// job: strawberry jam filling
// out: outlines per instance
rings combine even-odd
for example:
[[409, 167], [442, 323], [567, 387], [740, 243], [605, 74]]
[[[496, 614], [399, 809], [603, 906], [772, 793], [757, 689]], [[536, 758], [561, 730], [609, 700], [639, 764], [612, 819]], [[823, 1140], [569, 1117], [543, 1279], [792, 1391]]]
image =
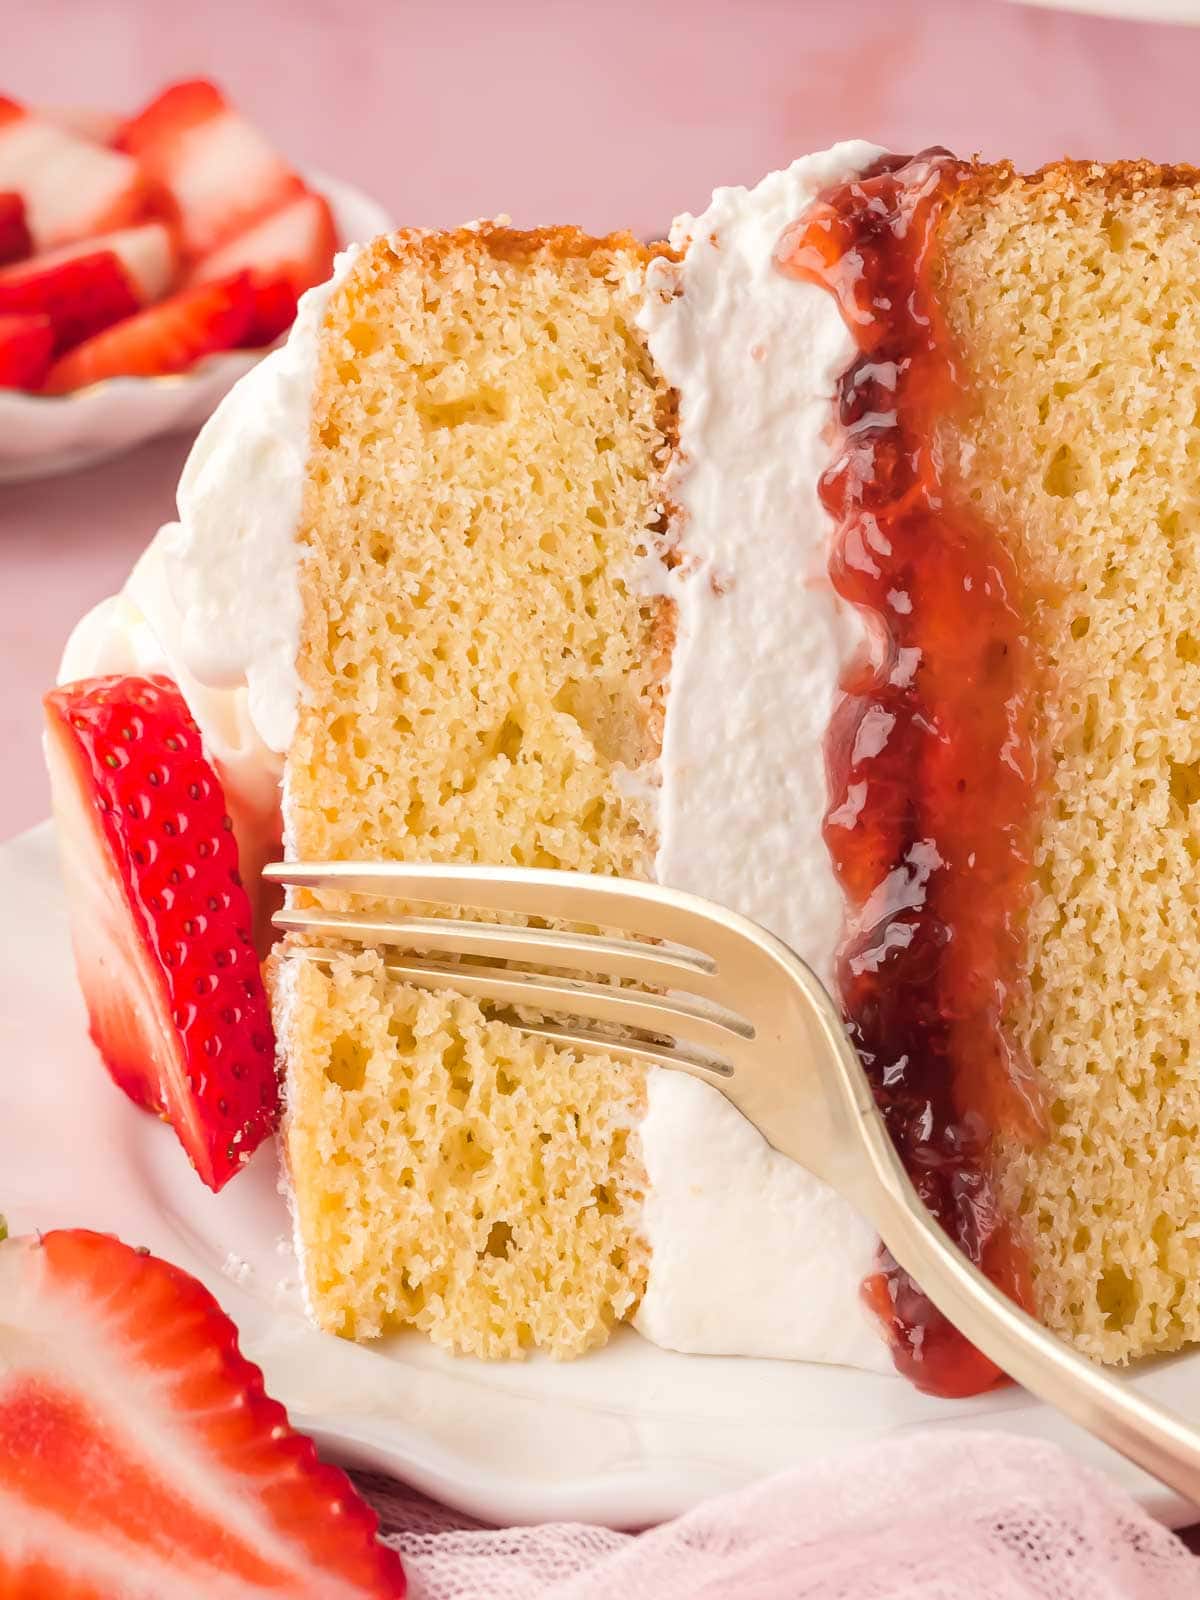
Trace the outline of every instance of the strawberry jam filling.
[[[845, 672], [826, 744], [830, 802], [824, 833], [850, 912], [837, 983], [846, 1019], [899, 1152], [924, 1202], [967, 1255], [1018, 1302], [1030, 1304], [1028, 1273], [1018, 1241], [996, 1201], [989, 1154], [995, 1132], [1036, 1138], [1041, 1118], [1029, 1070], [1003, 1027], [1023, 970], [1022, 914], [1031, 875], [1030, 846], [1036, 787], [1032, 704], [1038, 671], [1029, 597], [1000, 533], [946, 494], [937, 442], [938, 421], [961, 414], [972, 403], [930, 288], [937, 221], [967, 169], [943, 151], [890, 158], [825, 196], [783, 237], [778, 258], [783, 270], [832, 291], [859, 349], [837, 392], [837, 455], [820, 482], [821, 499], [837, 523], [829, 570], [837, 592], [862, 611], [870, 643]], [[944, 1395], [975, 1394], [1003, 1376], [953, 1328], [885, 1251], [863, 1292], [887, 1329], [896, 1366], [922, 1389]]]

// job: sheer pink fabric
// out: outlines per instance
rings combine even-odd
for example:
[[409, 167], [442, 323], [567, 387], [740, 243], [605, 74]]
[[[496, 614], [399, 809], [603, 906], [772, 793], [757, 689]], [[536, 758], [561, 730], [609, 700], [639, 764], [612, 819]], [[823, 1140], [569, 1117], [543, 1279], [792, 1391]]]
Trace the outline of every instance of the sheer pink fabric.
[[1119, 1600], [1196, 1600], [1200, 1595], [1200, 1560], [1101, 1475], [1083, 1468], [1054, 1446], [1004, 1435], [950, 1431], [913, 1434], [798, 1469], [706, 1503], [680, 1519], [637, 1536], [578, 1524], [486, 1530], [381, 1480], [362, 1479], [409, 1571], [411, 1600]]

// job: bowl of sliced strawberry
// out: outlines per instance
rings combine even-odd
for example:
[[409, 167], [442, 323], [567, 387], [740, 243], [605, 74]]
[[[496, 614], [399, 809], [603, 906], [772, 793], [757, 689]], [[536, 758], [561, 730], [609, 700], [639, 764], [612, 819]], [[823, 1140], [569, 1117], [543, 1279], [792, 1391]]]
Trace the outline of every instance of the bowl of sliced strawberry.
[[300, 295], [328, 277], [337, 249], [385, 230], [389, 219], [375, 201], [344, 184], [294, 171], [266, 138], [206, 79], [173, 84], [130, 118], [35, 111], [0, 95], [0, 482], [44, 475], [84, 465], [169, 431], [198, 426], [233, 383], [287, 333]]

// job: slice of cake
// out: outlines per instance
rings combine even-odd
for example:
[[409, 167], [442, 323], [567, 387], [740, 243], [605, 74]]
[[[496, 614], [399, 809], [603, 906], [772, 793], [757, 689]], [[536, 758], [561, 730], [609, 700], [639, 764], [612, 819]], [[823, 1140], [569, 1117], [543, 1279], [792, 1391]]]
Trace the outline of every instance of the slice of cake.
[[[81, 628], [64, 675], [108, 670], [137, 622], [137, 664], [203, 687], [202, 727], [225, 692], [235, 701], [222, 725], [233, 772], [282, 770], [286, 852], [294, 856], [486, 860], [647, 875], [722, 897], [769, 922], [831, 977], [842, 903], [821, 835], [824, 730], [838, 670], [861, 631], [824, 574], [829, 521], [815, 494], [830, 396], [852, 345], [824, 291], [781, 274], [772, 255], [781, 232], [817, 194], [879, 154], [860, 144], [796, 164], [753, 190], [721, 190], [705, 218], [681, 220], [673, 248], [487, 225], [453, 234], [404, 233], [342, 258], [331, 286], [306, 300], [289, 343], [237, 387], [199, 439], [180, 485], [180, 526], [165, 529], [140, 569], [138, 592]], [[325, 960], [288, 942], [271, 963], [287, 1080], [284, 1152], [309, 1307], [322, 1326], [362, 1338], [414, 1322], [451, 1349], [487, 1356], [584, 1351], [626, 1316], [655, 1341], [679, 1349], [889, 1364], [859, 1290], [875, 1254], [871, 1232], [840, 1198], [780, 1156], [708, 1085], [552, 1049], [466, 1001], [420, 993], [389, 978], [382, 957], [347, 947]], [[145, 643], [162, 630], [161, 662]]]
[[[678, 398], [652, 354], [659, 312], [677, 304], [682, 282], [668, 253], [617, 241], [484, 227], [454, 235], [402, 235], [372, 248], [331, 301], [318, 360], [307, 483], [298, 531], [301, 600], [298, 718], [285, 773], [287, 850], [296, 857], [472, 860], [646, 875], [656, 868], [697, 883], [723, 871], [735, 896], [768, 869], [786, 823], [762, 803], [738, 810], [739, 736], [782, 713], [796, 681], [740, 671], [746, 616], [698, 629], [688, 603], [677, 651], [669, 563], [683, 558], [702, 597], [732, 583], [741, 563], [702, 541], [728, 537], [727, 506], [702, 512], [680, 548], [668, 511]], [[288, 945], [275, 962], [276, 1014], [289, 1076], [285, 1146], [310, 1301], [323, 1326], [364, 1337], [410, 1321], [455, 1350], [506, 1357], [532, 1347], [576, 1355], [645, 1301], [643, 1322], [678, 1326], [667, 1274], [696, 1275], [695, 1245], [670, 1249], [679, 1224], [666, 1192], [719, 1194], [717, 1174], [648, 1126], [648, 1090], [640, 1070], [529, 1039], [466, 999], [450, 1001], [393, 982], [380, 955], [346, 952], [327, 962]], [[691, 684], [675, 708], [665, 781], [681, 799], [661, 806], [664, 690], [680, 695], [677, 666]], [[764, 739], [751, 783], [772, 790], [781, 756]], [[758, 611], [777, 576], [764, 564], [743, 602]], [[665, 1115], [672, 1142], [686, 1090], [671, 1080]], [[663, 341], [712, 336], [710, 310]], [[707, 364], [683, 395], [703, 411], [701, 387], [722, 379]], [[724, 1141], [712, 1127], [696, 1142], [711, 1162]], [[700, 458], [725, 479], [725, 457], [700, 445]], [[851, 1338], [862, 1335], [862, 1316], [850, 1305]]]
[[[669, 247], [488, 224], [452, 233], [404, 232], [342, 257], [331, 283], [305, 300], [289, 343], [237, 387], [199, 439], [179, 488], [180, 523], [162, 531], [126, 596], [79, 630], [63, 671], [167, 670], [184, 688], [250, 849], [263, 853], [280, 818], [261, 799], [282, 774], [283, 847], [291, 857], [500, 862], [646, 876], [714, 897], [767, 924], [835, 987], [908, 1169], [943, 1226], [998, 1282], [1087, 1352], [1112, 1361], [1176, 1347], [1200, 1334], [1193, 1219], [1200, 1210], [1193, 1005], [1200, 625], [1188, 544], [1197, 496], [1192, 381], [1200, 325], [1187, 260], [1199, 225], [1196, 175], [1144, 166], [1052, 168], [1029, 179], [934, 152], [909, 162], [860, 143], [808, 158], [677, 223]], [[377, 952], [283, 942], [270, 963], [286, 1090], [284, 1158], [309, 1309], [323, 1327], [361, 1339], [413, 1324], [452, 1350], [489, 1357], [585, 1351], [624, 1318], [668, 1348], [882, 1364], [882, 1322], [900, 1368], [941, 1393], [973, 1392], [997, 1379], [891, 1263], [846, 1203], [767, 1146], [711, 1086], [554, 1048], [470, 1000], [405, 987]]]

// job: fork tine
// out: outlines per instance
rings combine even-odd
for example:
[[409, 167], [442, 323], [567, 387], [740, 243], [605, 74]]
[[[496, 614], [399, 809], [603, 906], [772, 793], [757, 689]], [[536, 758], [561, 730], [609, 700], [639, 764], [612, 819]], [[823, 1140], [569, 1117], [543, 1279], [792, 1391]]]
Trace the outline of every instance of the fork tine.
[[401, 946], [420, 952], [430, 951], [533, 963], [591, 974], [635, 979], [646, 984], [667, 987], [675, 985], [708, 994], [716, 964], [708, 957], [681, 947], [551, 929], [516, 927], [448, 918], [399, 917], [385, 920], [363, 913], [288, 907], [272, 916], [274, 927], [317, 937], [350, 939], [364, 943]]
[[632, 880], [553, 870], [453, 865], [341, 861], [321, 863], [285, 862], [269, 864], [262, 873], [267, 880], [293, 887], [333, 890], [560, 920], [564, 904], [570, 904], [572, 919], [653, 939], [669, 936], [674, 945], [686, 945], [720, 962], [724, 935], [720, 924], [696, 908], [694, 897]]
[[[505, 1006], [557, 1014], [592, 1022], [611, 1023], [648, 1033], [683, 1040], [686, 1045], [697, 1045], [725, 1061], [756, 1036], [753, 1025], [733, 1011], [708, 1003], [698, 1004], [681, 995], [665, 996], [496, 967], [447, 965], [412, 960], [400, 962], [384, 961], [389, 976], [422, 988], [451, 991]], [[305, 945], [297, 947], [293, 953], [309, 960], [329, 961], [335, 952]]]
[[547, 1040], [559, 1046], [584, 1050], [590, 1053], [603, 1052], [642, 1065], [683, 1071], [706, 1081], [719, 1083], [734, 1077], [734, 1068], [725, 1060], [703, 1057], [678, 1046], [674, 1047], [612, 1036], [584, 1028], [570, 1029], [547, 1023], [533, 1024], [516, 1017], [505, 1018], [510, 1025], [527, 1034]]

